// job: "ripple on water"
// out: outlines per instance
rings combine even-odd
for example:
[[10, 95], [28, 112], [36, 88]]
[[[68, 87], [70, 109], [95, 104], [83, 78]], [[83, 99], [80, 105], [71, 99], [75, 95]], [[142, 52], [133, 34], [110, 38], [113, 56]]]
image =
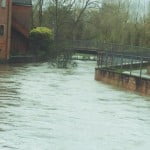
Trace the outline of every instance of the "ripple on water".
[[133, 93], [121, 90], [94, 80], [94, 72], [95, 62], [86, 62], [78, 61], [78, 66], [74, 68], [62, 69], [52, 68], [49, 63], [44, 63], [22, 64], [7, 66], [0, 65], [0, 126], [0, 149], [15, 149], [24, 150], [28, 149], [35, 150], [100, 150], [98, 149], [107, 150], [127, 150], [125, 149], [140, 150], [149, 149], [150, 145], [149, 141], [150, 137], [150, 102], [148, 97], [142, 97]]

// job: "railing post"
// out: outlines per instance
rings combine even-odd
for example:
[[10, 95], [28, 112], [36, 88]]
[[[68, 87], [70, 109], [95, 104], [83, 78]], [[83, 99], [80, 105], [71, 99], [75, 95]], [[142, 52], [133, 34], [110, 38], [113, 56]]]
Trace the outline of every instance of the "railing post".
[[142, 76], [142, 71], [143, 61], [143, 57], [139, 58], [141, 59], [140, 62], [140, 79]]
[[97, 65], [99, 69], [100, 67], [100, 53], [98, 51], [97, 58]]
[[131, 55], [131, 59], [130, 68], [130, 77], [132, 75], [132, 71], [133, 61], [133, 57]]
[[113, 68], [114, 64], [114, 56], [112, 52], [112, 58], [111, 65]]
[[108, 53], [106, 51], [106, 57], [105, 55], [106, 59], [105, 66], [107, 69], [108, 65]]
[[123, 53], [121, 56], [121, 73], [123, 69]]

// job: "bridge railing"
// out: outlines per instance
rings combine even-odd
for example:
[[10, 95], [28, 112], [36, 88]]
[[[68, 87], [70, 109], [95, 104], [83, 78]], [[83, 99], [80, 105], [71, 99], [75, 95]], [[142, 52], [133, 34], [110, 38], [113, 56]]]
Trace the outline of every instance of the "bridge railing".
[[96, 51], [97, 53], [97, 64], [99, 68], [110, 70], [113, 70], [124, 73], [127, 69], [127, 73], [131, 75], [134, 74], [134, 69], [138, 70], [139, 71], [135, 74], [139, 74], [137, 75], [141, 77], [146, 73], [143, 73], [143, 68], [147, 67], [145, 66], [150, 66], [150, 48], [146, 48], [137, 46], [128, 45], [124, 45], [112, 43], [107, 43], [96, 41], [86, 41], [79, 40], [75, 41], [71, 41], [69, 45], [72, 50], [92, 51]]
[[82, 49], [80, 48], [85, 49], [94, 48], [98, 48], [99, 46], [98, 47], [98, 42], [94, 41], [87, 41], [89, 40], [84, 41], [80, 40], [75, 40], [77, 41], [72, 41], [72, 47], [74, 48], [78, 48]]
[[140, 56], [145, 57], [149, 56], [150, 58], [150, 48], [140, 47], [139, 46], [125, 45], [113, 43], [107, 43], [98, 41], [82, 40], [77, 40], [73, 41], [61, 41], [57, 42], [57, 47], [59, 43], [60, 47], [69, 49], [73, 51], [76, 50], [82, 50], [83, 52], [86, 51], [96, 51], [97, 53], [103, 51], [109, 53], [121, 54], [125, 55]]

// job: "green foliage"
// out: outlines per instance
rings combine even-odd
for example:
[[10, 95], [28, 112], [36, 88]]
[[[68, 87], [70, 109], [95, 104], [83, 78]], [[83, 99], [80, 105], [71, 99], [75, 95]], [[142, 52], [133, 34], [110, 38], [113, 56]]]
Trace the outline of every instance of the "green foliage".
[[[55, 39], [60, 41], [73, 40], [92, 40], [111, 43], [116, 43], [128, 45], [133, 45], [145, 47], [150, 47], [150, 8], [146, 5], [144, 9], [142, 5], [142, 1], [135, 7], [132, 2], [128, 0], [102, 0], [98, 1], [91, 6], [94, 0], [81, 0], [83, 1], [76, 0], [73, 2], [77, 2], [72, 4], [70, 0], [66, 0], [64, 1], [60, 0], [56, 1], [50, 0], [43, 6], [42, 19], [42, 25], [52, 28], [55, 34]], [[33, 21], [35, 26], [38, 26], [39, 10], [35, 4], [34, 10]], [[89, 5], [82, 6], [80, 2], [86, 2], [89, 1]], [[55, 6], [57, 1], [57, 7]], [[143, 9], [141, 12], [141, 6]]]
[[36, 27], [38, 28], [33, 28], [35, 29], [31, 30], [29, 37], [30, 37], [30, 44], [32, 53], [36, 55], [37, 56], [47, 56], [50, 52], [51, 47], [53, 38], [53, 35], [52, 30], [46, 27]]

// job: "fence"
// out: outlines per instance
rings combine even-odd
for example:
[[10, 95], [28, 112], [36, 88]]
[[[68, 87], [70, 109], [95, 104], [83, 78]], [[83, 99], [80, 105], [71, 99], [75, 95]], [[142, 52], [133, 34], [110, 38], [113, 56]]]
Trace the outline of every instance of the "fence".
[[131, 75], [135, 72], [133, 71], [136, 70], [136, 75], [141, 77], [146, 74], [145, 70], [142, 69], [144, 69], [148, 66], [150, 66], [150, 48], [146, 48], [137, 46], [128, 45], [124, 45], [112, 43], [104, 43], [96, 41], [86, 41], [78, 40], [76, 41], [72, 41], [67, 43], [66, 45], [69, 45], [69, 48], [73, 50], [75, 50], [82, 49], [83, 51], [92, 50], [90, 51], [95, 50], [97, 53], [97, 64], [98, 68], [100, 68], [110, 70], [114, 70], [120, 72], [125, 72]]
[[[98, 68], [109, 70], [113, 70], [122, 73], [126, 73], [132, 75], [134, 75], [142, 77], [147, 76], [148, 78], [148, 75], [146, 75], [146, 67], [150, 66], [150, 57], [148, 52], [142, 53], [144, 52], [140, 51], [138, 53], [134, 51], [123, 51], [123, 52], [119, 50], [119, 52], [117, 51], [104, 51], [98, 52], [97, 62]], [[149, 77], [150, 79], [150, 76]]]

